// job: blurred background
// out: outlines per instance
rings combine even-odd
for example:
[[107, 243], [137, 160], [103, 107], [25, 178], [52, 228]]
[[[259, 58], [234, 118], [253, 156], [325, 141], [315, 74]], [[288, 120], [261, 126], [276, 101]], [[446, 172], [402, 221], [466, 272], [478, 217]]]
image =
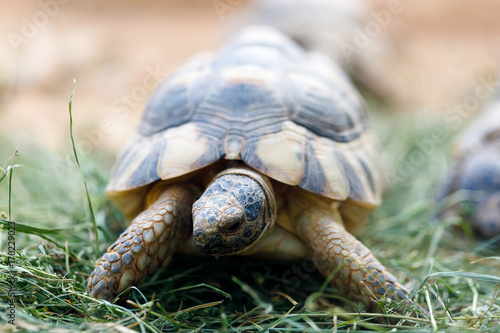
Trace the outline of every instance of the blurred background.
[[[111, 159], [137, 124], [144, 105], [157, 84], [188, 58], [197, 52], [214, 49], [236, 30], [247, 23], [259, 21], [249, 7], [256, 6], [251, 0], [96, 1], [41, 0], [37, 1], [2, 2], [0, 22], [0, 135], [17, 145], [21, 153], [26, 145], [34, 145], [57, 151], [68, 151], [70, 145], [68, 133], [68, 101], [76, 79], [76, 90], [73, 107], [77, 145], [82, 156], [105, 153]], [[478, 85], [493, 81], [500, 69], [500, 2], [495, 0], [429, 0], [409, 1], [366, 0], [367, 7], [355, 10], [357, 17], [343, 25], [348, 37], [344, 41], [344, 59], [340, 59], [361, 85], [365, 95], [378, 109], [396, 119], [417, 113], [429, 118], [439, 118], [456, 103], [463, 103], [465, 96], [474, 95]], [[330, 35], [329, 28], [310, 28], [299, 22], [295, 28], [310, 35]], [[345, 57], [346, 50], [363, 58], [354, 67]], [[359, 67], [368, 75], [356, 77]], [[274, 21], [273, 15], [265, 13]]]

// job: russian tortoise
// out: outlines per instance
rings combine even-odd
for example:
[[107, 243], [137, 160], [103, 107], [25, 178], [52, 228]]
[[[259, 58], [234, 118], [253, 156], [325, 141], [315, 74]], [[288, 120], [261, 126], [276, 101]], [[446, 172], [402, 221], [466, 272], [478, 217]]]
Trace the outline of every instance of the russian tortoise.
[[461, 133], [456, 143], [454, 152], [455, 158], [453, 162], [447, 179], [441, 191], [439, 200], [443, 200], [450, 195], [456, 193], [456, 202], [438, 216], [442, 218], [459, 215], [470, 223], [477, 235], [484, 238], [490, 238], [500, 235], [500, 92], [492, 103], [480, 114], [478, 118]]
[[363, 226], [381, 199], [382, 176], [376, 144], [368, 128], [364, 105], [357, 92], [341, 69], [324, 56], [306, 51], [273, 28], [250, 27], [245, 29], [217, 52], [197, 56], [162, 83], [150, 99], [137, 132], [121, 151], [113, 169], [107, 192], [129, 218], [135, 217], [128, 228], [98, 261], [88, 281], [88, 289], [93, 297], [110, 300], [133, 285], [138, 285], [176, 252], [206, 254], [214, 256], [239, 254], [283, 258], [313, 258], [324, 276], [336, 271], [332, 284], [351, 298], [375, 309], [374, 301], [385, 295], [390, 299], [406, 299], [407, 292], [366, 247], [346, 230], [356, 230]]

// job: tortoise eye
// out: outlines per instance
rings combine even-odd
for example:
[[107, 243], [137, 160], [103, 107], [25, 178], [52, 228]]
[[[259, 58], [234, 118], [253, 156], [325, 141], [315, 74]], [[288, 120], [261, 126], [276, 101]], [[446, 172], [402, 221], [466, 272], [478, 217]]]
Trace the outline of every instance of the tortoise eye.
[[239, 229], [241, 225], [241, 221], [239, 220], [237, 220], [233, 222], [227, 229], [227, 231], [232, 232], [233, 232]]

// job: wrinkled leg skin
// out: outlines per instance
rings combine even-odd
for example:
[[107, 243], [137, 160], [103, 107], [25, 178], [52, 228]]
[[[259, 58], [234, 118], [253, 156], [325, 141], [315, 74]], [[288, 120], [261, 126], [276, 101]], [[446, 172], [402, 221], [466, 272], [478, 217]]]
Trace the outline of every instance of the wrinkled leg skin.
[[97, 261], [95, 269], [89, 278], [87, 289], [92, 297], [110, 301], [129, 287], [138, 285], [161, 264], [166, 264], [178, 246], [188, 238], [192, 230], [191, 215], [191, 206], [195, 199], [194, 190], [188, 186], [173, 185], [164, 190], [157, 200], [134, 219], [129, 227], [120, 235], [119, 239], [108, 248], [107, 252]]
[[322, 274], [327, 277], [335, 271], [331, 284], [340, 291], [346, 294], [351, 300], [361, 302], [371, 311], [380, 312], [377, 301], [385, 295], [388, 299], [397, 300], [407, 299], [408, 292], [384, 266], [374, 257], [369, 249], [343, 228], [338, 214], [332, 214], [331, 210], [317, 208], [303, 209], [298, 216], [295, 224], [299, 235], [301, 235], [311, 252], [313, 258]]

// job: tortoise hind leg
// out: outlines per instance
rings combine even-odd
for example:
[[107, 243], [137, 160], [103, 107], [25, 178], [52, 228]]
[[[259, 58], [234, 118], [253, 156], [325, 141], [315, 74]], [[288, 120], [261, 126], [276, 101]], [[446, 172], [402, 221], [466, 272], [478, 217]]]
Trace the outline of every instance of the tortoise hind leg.
[[175, 251], [189, 236], [192, 230], [191, 215], [191, 207], [195, 199], [195, 190], [189, 186], [177, 185], [169, 186], [161, 193], [156, 201], [134, 219], [129, 227], [120, 235], [119, 239], [108, 248], [107, 252], [97, 261], [95, 269], [89, 277], [87, 289], [92, 297], [111, 301], [119, 294], [131, 286], [138, 285], [161, 264], [165, 264]]
[[384, 266], [372, 255], [371, 251], [347, 231], [343, 226], [338, 212], [333, 214], [329, 206], [310, 201], [308, 206], [302, 206], [292, 218], [297, 232], [303, 239], [310, 250], [313, 258], [322, 274], [327, 276], [336, 271], [331, 283], [340, 291], [346, 294], [350, 299], [361, 302], [373, 311], [380, 311], [376, 301], [384, 296], [390, 299], [400, 300], [407, 299], [408, 292]]

